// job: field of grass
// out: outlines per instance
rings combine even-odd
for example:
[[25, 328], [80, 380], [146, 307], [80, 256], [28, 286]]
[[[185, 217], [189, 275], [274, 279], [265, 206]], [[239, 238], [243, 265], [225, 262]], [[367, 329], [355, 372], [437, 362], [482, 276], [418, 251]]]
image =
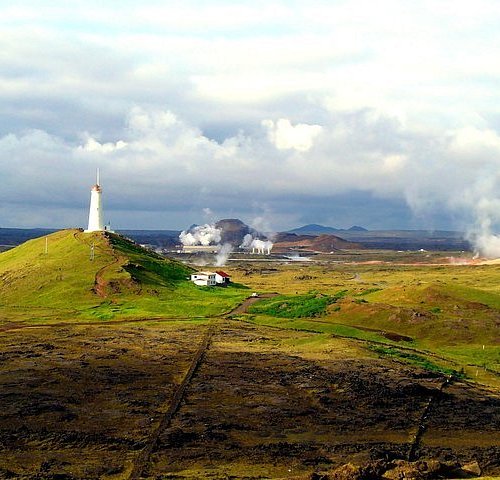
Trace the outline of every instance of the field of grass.
[[[491, 384], [500, 385], [500, 268], [496, 265], [448, 265], [345, 264], [322, 262], [305, 264], [285, 264], [268, 268], [242, 265], [233, 273], [236, 281], [244, 281], [253, 289], [263, 292], [278, 292], [285, 294], [253, 306], [247, 320], [259, 324], [291, 329], [300, 329], [375, 341], [392, 345], [402, 344], [444, 359], [443, 368], [463, 369], [470, 378]], [[344, 292], [341, 297], [330, 303], [327, 299], [339, 292]]]
[[[77, 230], [62, 230], [46, 237], [49, 252], [45, 253], [45, 237], [33, 240], [0, 255], [0, 314], [4, 320], [35, 323], [55, 323], [69, 320], [98, 322], [124, 319], [159, 318], [192, 318], [222, 315], [246, 298], [250, 291], [279, 292], [279, 296], [264, 300], [252, 306], [246, 319], [257, 324], [375, 341], [392, 345], [401, 341], [419, 350], [434, 353], [460, 365], [482, 378], [500, 372], [500, 267], [496, 265], [411, 265], [330, 262], [326, 259], [306, 264], [285, 264], [278, 262], [257, 266], [242, 262], [229, 269], [235, 283], [227, 288], [206, 288], [196, 286], [187, 280], [193, 269], [175, 260], [165, 259], [117, 235], [87, 234]], [[92, 260], [90, 256], [92, 244], [95, 250]]]
[[386, 356], [400, 360], [419, 367], [429, 371], [439, 373], [445, 375], [452, 376], [455, 378], [464, 378], [465, 376], [463, 371], [459, 371], [438, 365], [421, 355], [410, 353], [394, 347], [386, 347], [378, 345], [370, 345], [370, 350], [371, 350], [381, 356]]
[[285, 318], [305, 318], [318, 317], [324, 315], [328, 306], [334, 304], [348, 292], [346, 291], [340, 291], [333, 295], [324, 295], [315, 293], [311, 293], [304, 295], [282, 295], [265, 300], [254, 305], [250, 308], [250, 312], [270, 316]]

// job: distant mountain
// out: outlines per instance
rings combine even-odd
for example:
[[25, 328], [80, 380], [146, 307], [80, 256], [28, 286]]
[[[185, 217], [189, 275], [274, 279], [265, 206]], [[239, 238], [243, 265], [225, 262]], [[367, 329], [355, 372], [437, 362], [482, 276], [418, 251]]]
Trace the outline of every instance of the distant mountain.
[[223, 219], [216, 222], [215, 227], [221, 230], [221, 243], [231, 243], [234, 247], [241, 245], [246, 234], [251, 234], [255, 237], [260, 237], [259, 233], [255, 230], [247, 225], [239, 219]]
[[288, 233], [293, 233], [301, 235], [311, 235], [316, 236], [326, 234], [333, 234], [337, 232], [367, 232], [368, 230], [363, 227], [355, 225], [346, 230], [332, 227], [325, 226], [317, 224], [309, 224], [304, 226], [293, 229], [288, 231]]
[[348, 241], [344, 239], [334, 235], [328, 235], [324, 234], [315, 238], [311, 245], [315, 251], [324, 252], [329, 253], [327, 252], [338, 250], [359, 249], [365, 247], [361, 244], [357, 243]]
[[293, 233], [301, 235], [311, 235], [315, 236], [323, 234], [327, 234], [336, 232], [340, 229], [324, 226], [317, 224], [309, 224], [304, 226], [293, 229], [288, 231], [288, 233]]
[[367, 232], [368, 230], [363, 227], [354, 225], [356, 226], [349, 227], [348, 231], [355, 232]]
[[307, 251], [328, 253], [334, 251], [340, 250], [357, 249], [363, 248], [363, 245], [353, 242], [347, 241], [335, 235], [329, 235], [325, 234], [319, 235], [299, 235], [287, 232], [283, 232], [276, 235], [273, 251]]
[[285, 232], [279, 232], [274, 236], [273, 240], [275, 244], [280, 243], [285, 243], [289, 242], [294, 243], [300, 241], [311, 241], [315, 239], [317, 235], [300, 235], [295, 233]]

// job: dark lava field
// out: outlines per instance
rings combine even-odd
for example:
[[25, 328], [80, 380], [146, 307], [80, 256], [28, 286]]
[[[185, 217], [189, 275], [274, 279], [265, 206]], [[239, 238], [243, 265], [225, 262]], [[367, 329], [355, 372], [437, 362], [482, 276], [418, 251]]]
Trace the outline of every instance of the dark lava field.
[[[321, 334], [276, 329], [223, 318], [209, 321], [159, 321], [94, 325], [20, 326], [1, 333], [0, 342], [0, 478], [34, 479], [301, 478], [399, 478], [389, 473], [404, 462], [429, 461], [427, 467], [450, 472], [467, 464], [477, 464], [485, 475], [500, 474], [500, 397], [492, 390], [375, 355], [361, 342]], [[366, 468], [354, 470], [342, 466], [349, 463]], [[430, 474], [416, 478], [438, 478], [438, 473]]]

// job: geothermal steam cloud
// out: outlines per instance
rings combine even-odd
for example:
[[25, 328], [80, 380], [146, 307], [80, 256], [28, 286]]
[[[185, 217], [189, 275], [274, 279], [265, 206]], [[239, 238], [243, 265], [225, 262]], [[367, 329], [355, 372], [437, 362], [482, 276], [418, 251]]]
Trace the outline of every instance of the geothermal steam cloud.
[[[212, 244], [218, 245], [218, 251], [215, 258], [216, 262], [216, 266], [224, 266], [233, 250], [232, 244], [228, 243], [220, 244], [222, 236], [222, 231], [214, 225], [207, 224], [194, 227], [189, 230], [182, 231], [179, 238], [183, 246], [208, 246]], [[241, 249], [250, 250], [254, 253], [263, 254], [270, 254], [273, 247], [273, 242], [253, 237], [251, 234], [246, 234], [240, 247]]]
[[215, 257], [215, 265], [218, 266], [224, 266], [229, 258], [229, 257], [232, 252], [233, 248], [231, 244], [229, 243], [224, 243], [219, 249]]
[[188, 231], [182, 231], [179, 238], [183, 246], [207, 246], [214, 244], [218, 246], [218, 251], [215, 258], [215, 262], [216, 266], [224, 266], [228, 259], [232, 250], [232, 244], [226, 243], [220, 246], [221, 238], [221, 229], [216, 228], [215, 225], [206, 224], [204, 225], [194, 227]]
[[219, 244], [221, 240], [221, 230], [217, 228], [213, 225], [205, 224], [206, 225], [197, 226], [193, 228], [189, 231], [183, 230], [179, 236], [182, 245], [187, 246], [194, 246], [198, 245], [207, 246], [211, 244]]
[[240, 246], [240, 248], [248, 250], [252, 249], [252, 253], [267, 254], [269, 255], [273, 246], [273, 242], [269, 240], [263, 240], [253, 237], [250, 233], [244, 236], [243, 242]]

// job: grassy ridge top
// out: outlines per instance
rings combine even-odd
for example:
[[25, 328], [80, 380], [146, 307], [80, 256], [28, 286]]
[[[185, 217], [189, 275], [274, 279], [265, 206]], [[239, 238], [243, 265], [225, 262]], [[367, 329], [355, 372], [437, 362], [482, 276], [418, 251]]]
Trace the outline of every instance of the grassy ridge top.
[[[92, 290], [97, 271], [114, 261], [113, 252], [104, 235], [92, 234], [84, 234], [77, 230], [62, 230], [44, 237], [31, 240], [0, 255], [1, 303], [5, 305], [22, 305], [58, 307], [69, 307], [73, 304], [78, 305], [91, 305], [95, 303], [95, 294]], [[95, 258], [90, 262], [90, 246], [93, 241], [95, 248]], [[44, 254], [47, 241], [48, 253]]]
[[[198, 316], [218, 314], [228, 310], [248, 294], [243, 288], [209, 289], [195, 286], [187, 279], [193, 269], [177, 261], [164, 258], [121, 236], [102, 232], [87, 233], [74, 229], [59, 231], [50, 235], [29, 241], [0, 255], [0, 313], [4, 319], [29, 320], [43, 320], [49, 317], [67, 321], [69, 315], [79, 318], [103, 320], [119, 317], [168, 316]], [[91, 245], [95, 254], [91, 260]], [[49, 250], [45, 254], [46, 241]]]

